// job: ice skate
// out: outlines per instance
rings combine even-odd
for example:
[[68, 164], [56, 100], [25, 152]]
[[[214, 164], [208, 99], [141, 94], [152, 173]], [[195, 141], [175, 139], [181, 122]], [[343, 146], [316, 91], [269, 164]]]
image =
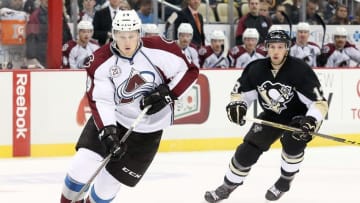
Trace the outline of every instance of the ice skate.
[[220, 201], [224, 199], [227, 199], [232, 191], [233, 191], [237, 188], [237, 184], [236, 186], [230, 186], [223, 184], [216, 189], [217, 190], [211, 191], [206, 191], [205, 195], [204, 196], [205, 200], [210, 203], [215, 203]]
[[290, 184], [293, 178], [289, 179], [282, 177], [280, 177], [273, 186], [270, 187], [267, 191], [265, 195], [266, 200], [271, 201], [276, 201], [281, 198], [284, 194], [285, 192], [289, 191], [290, 187]]
[[272, 187], [267, 190], [265, 197], [267, 201], [275, 201], [281, 198], [281, 196], [286, 192], [281, 191], [275, 187], [275, 185], [272, 186]]

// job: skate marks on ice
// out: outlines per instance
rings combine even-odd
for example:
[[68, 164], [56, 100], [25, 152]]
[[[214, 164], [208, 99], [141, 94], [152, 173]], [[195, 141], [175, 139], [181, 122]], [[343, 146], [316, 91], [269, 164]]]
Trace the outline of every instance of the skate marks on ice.
[[[230, 159], [234, 151], [217, 151], [212, 152], [166, 153], [159, 153], [156, 157], [142, 181], [134, 188], [123, 186], [113, 203], [119, 203], [123, 202], [130, 203], [205, 203], [204, 197], [205, 191], [212, 190], [221, 184]], [[295, 179], [289, 192], [285, 194], [277, 203], [336, 203], [340, 202], [353, 203], [360, 203], [360, 198], [357, 194], [360, 183], [360, 147], [333, 147], [331, 148], [309, 148], [306, 152], [305, 158], [300, 172]], [[70, 163], [70, 157], [63, 158], [40, 158], [0, 159], [0, 192], [1, 202], [17, 203], [30, 202], [48, 202], [55, 203], [59, 201], [62, 184], [67, 168]], [[243, 186], [238, 187], [228, 198], [220, 203], [264, 203], [266, 190], [277, 180], [280, 173], [280, 150], [276, 149], [265, 153], [263, 155], [252, 169]]]

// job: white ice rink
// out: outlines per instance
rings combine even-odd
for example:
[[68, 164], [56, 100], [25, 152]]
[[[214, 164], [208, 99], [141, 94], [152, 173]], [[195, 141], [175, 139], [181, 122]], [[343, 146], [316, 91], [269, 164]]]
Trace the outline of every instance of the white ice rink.
[[[134, 188], [123, 187], [114, 202], [120, 203], [204, 203], [203, 195], [206, 190], [213, 189], [222, 183], [223, 176], [233, 151], [217, 151], [212, 152], [166, 153], [159, 153], [141, 182]], [[291, 190], [283, 196], [279, 203], [360, 203], [360, 147], [347, 147], [315, 148], [307, 149], [301, 171], [293, 182]], [[0, 203], [58, 203], [62, 184], [71, 156], [61, 158], [36, 158], [0, 159]], [[221, 203], [265, 203], [264, 196], [265, 192], [279, 176], [280, 149], [273, 149], [263, 155], [254, 167], [245, 181], [244, 185], [235, 190], [228, 200], [225, 200]]]

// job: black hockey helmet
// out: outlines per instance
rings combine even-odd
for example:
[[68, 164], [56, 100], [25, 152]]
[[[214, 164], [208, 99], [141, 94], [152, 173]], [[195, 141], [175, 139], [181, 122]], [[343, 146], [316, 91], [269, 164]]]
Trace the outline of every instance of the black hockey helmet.
[[268, 33], [265, 38], [265, 47], [267, 48], [269, 43], [279, 42], [283, 42], [286, 43], [287, 49], [289, 49], [291, 45], [291, 40], [289, 36], [286, 32], [285, 30], [273, 30]]

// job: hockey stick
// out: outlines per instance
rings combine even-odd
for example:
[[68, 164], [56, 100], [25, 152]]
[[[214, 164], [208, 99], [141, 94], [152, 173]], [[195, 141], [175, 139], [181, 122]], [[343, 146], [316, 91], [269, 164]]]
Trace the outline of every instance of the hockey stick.
[[288, 15], [283, 11], [281, 11], [281, 13], [287, 21], [289, 26], [289, 36], [291, 40], [292, 32], [292, 23]]
[[323, 51], [324, 41], [325, 41], [326, 29], [326, 25], [324, 21], [319, 14], [315, 13], [315, 16], [321, 24], [323, 29], [323, 34], [321, 46], [321, 52]]
[[[252, 122], [264, 125], [281, 129], [294, 132], [302, 132], [302, 130], [301, 129], [286, 125], [269, 121], [261, 120], [262, 119], [251, 118], [245, 117], [244, 119]], [[329, 135], [323, 134], [316, 132], [309, 132], [310, 135], [315, 136], [321, 137], [327, 139], [342, 143], [355, 145], [360, 146], [360, 142], [357, 142]]]
[[[99, 173], [107, 164], [111, 159], [113, 153], [108, 154], [103, 160], [101, 164], [87, 182], [81, 189], [74, 199], [70, 202], [73, 203], [74, 203], [79, 200], [78, 199], [90, 186], [93, 181]], [[151, 107], [151, 105], [147, 106], [146, 106], [138, 116], [130, 127], [124, 135], [120, 141], [120, 144], [124, 143], [129, 136], [132, 132], [134, 128], [135, 128], [146, 113]], [[119, 147], [113, 152], [116, 152], [120, 150], [120, 147]]]

